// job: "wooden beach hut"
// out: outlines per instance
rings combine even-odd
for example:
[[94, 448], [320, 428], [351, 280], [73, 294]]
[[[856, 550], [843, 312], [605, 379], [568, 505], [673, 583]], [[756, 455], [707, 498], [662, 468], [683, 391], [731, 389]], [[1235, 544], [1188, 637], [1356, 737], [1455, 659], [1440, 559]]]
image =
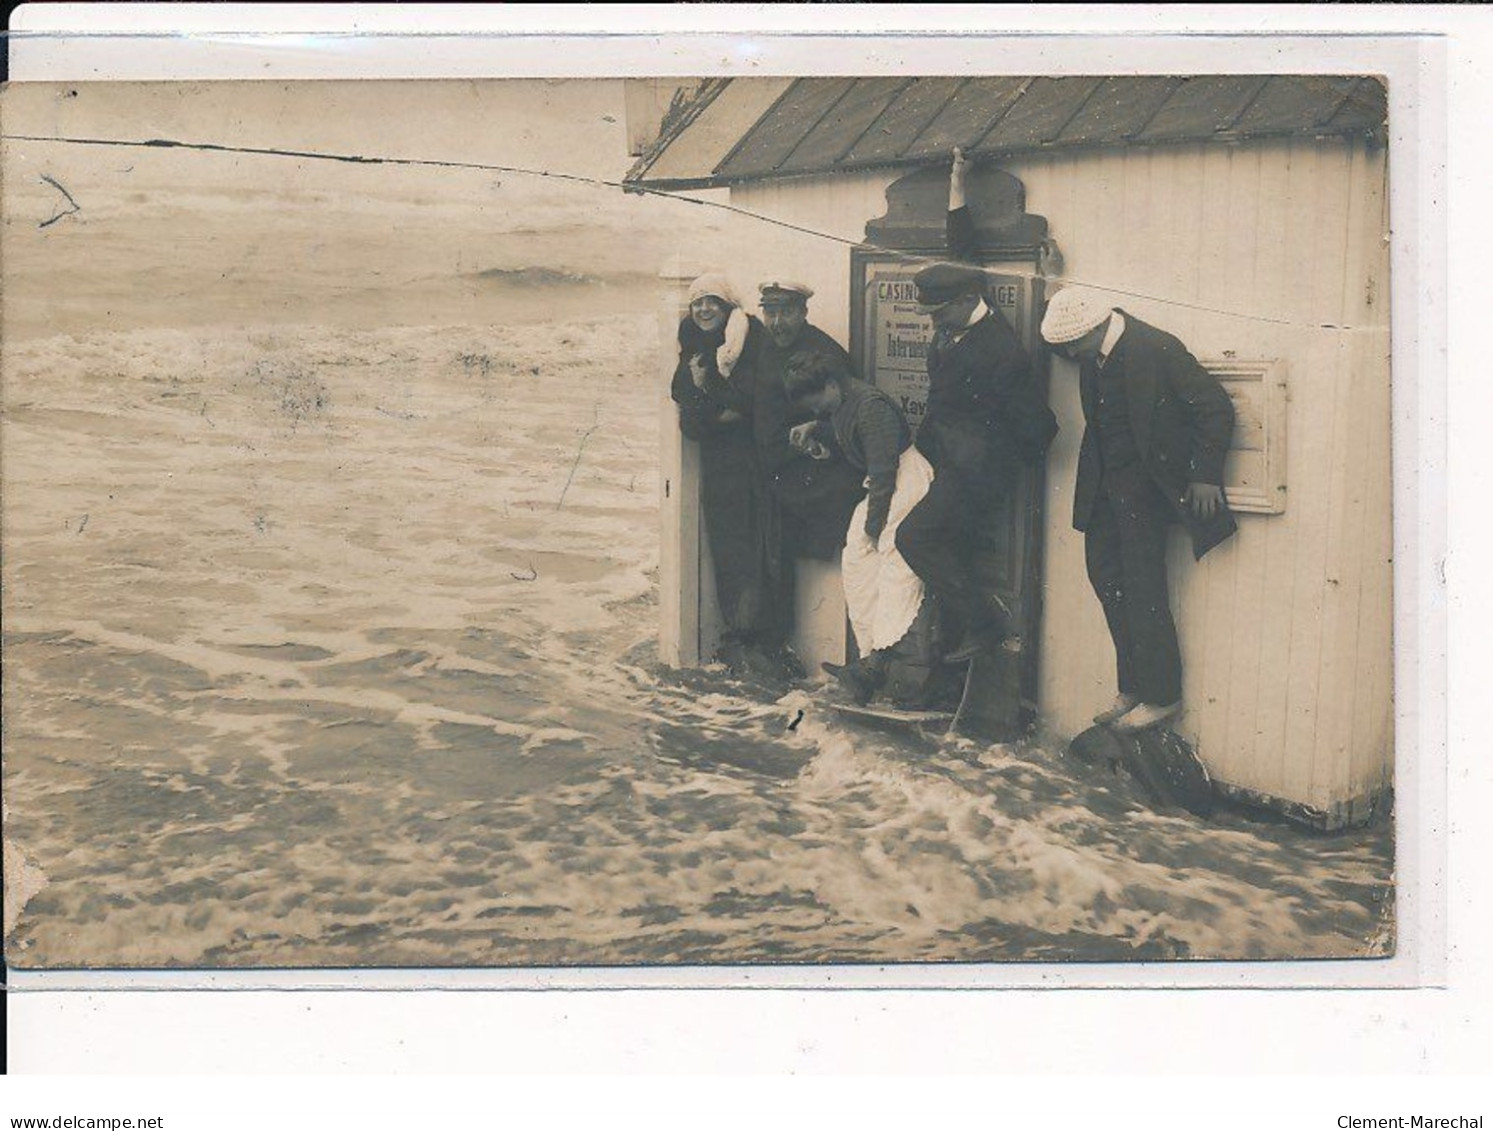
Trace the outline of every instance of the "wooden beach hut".
[[[1112, 693], [1114, 661], [1099, 606], [1086, 581], [1082, 537], [1071, 528], [1072, 488], [1082, 424], [1075, 371], [1033, 340], [1044, 292], [1071, 279], [1112, 292], [1116, 304], [1179, 336], [1226, 385], [1239, 411], [1226, 488], [1241, 523], [1239, 536], [1195, 565], [1181, 536], [1173, 542], [1173, 603], [1184, 650], [1188, 710], [1178, 724], [1223, 789], [1330, 828], [1362, 820], [1388, 793], [1392, 765], [1391, 500], [1386, 88], [1373, 76], [1205, 76], [747, 79], [681, 84], [664, 99], [656, 87], [635, 99], [664, 117], [627, 178], [635, 188], [695, 194], [762, 217], [745, 237], [678, 264], [677, 279], [722, 264], [744, 283], [790, 271], [816, 287], [810, 319], [843, 342], [877, 382], [913, 390], [920, 361], [895, 338], [917, 336], [896, 283], [941, 251], [949, 150], [957, 144], [976, 162], [970, 197], [985, 261], [1009, 289], [1001, 303], [1035, 348], [1062, 431], [1026, 497], [1028, 532], [1012, 548], [1038, 585], [1028, 597], [1036, 635], [1029, 689], [1042, 722], [1058, 735], [1076, 734]], [[711, 646], [710, 570], [702, 568], [692, 457], [674, 427], [665, 427], [662, 652], [671, 663], [693, 663]], [[800, 587], [800, 649], [811, 662], [844, 652], [844, 617], [832, 568], [806, 563]], [[661, 369], [671, 368], [677, 296], [661, 315]]]

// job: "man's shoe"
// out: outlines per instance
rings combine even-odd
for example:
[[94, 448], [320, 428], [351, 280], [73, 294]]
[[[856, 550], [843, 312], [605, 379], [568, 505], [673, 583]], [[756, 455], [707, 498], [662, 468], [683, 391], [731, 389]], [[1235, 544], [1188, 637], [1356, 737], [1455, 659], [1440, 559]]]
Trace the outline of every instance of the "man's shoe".
[[1179, 714], [1183, 705], [1181, 700], [1165, 706], [1142, 703], [1137, 705], [1114, 722], [1113, 729], [1123, 732], [1133, 733], [1149, 729]]
[[977, 614], [972, 620], [973, 627], [968, 628], [963, 640], [958, 647], [944, 655], [942, 662], [953, 665], [965, 663], [982, 653], [995, 650], [1003, 646], [1010, 651], [1017, 652], [1021, 651], [1021, 640], [1011, 630], [1014, 626], [1014, 618], [1008, 605], [998, 594], [989, 593], [984, 614]]
[[1120, 693], [1113, 702], [1110, 707], [1094, 716], [1093, 721], [1096, 725], [1107, 726], [1115, 722], [1140, 704], [1136, 696], [1126, 693]]
[[1001, 629], [999, 627], [970, 632], [958, 648], [944, 655], [943, 662], [952, 666], [968, 662], [978, 655], [1004, 647], [1019, 652], [1021, 645], [1020, 638], [1009, 636]]
[[833, 677], [847, 693], [856, 705], [865, 706], [875, 694], [879, 687], [881, 681], [870, 674], [857, 664], [837, 665], [826, 661], [821, 663], [822, 670]]

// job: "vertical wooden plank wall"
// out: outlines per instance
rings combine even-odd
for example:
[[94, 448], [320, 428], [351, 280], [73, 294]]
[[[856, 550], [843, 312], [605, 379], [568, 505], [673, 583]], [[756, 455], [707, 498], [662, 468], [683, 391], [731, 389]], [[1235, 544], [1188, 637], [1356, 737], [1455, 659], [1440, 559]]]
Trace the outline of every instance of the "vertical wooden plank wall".
[[[1372, 380], [1369, 375], [1389, 372], [1388, 295], [1388, 240], [1357, 240], [1345, 277], [1344, 323], [1365, 328], [1348, 336], [1348, 366], [1351, 384], [1352, 432], [1360, 440], [1344, 473], [1342, 505], [1352, 513], [1355, 533], [1342, 564], [1341, 592], [1344, 603], [1337, 640], [1331, 645], [1347, 653], [1353, 674], [1352, 685], [1332, 706], [1325, 745], [1337, 773], [1367, 788], [1389, 780], [1389, 765], [1377, 766], [1370, 756], [1376, 747], [1392, 748], [1392, 555], [1390, 430], [1377, 424], [1391, 416], [1390, 380]], [[1354, 196], [1349, 230], [1387, 232], [1388, 193], [1380, 159], [1359, 147], [1352, 150], [1352, 180], [1366, 191]]]
[[[1173, 600], [1183, 641], [1188, 712], [1180, 724], [1222, 782], [1318, 810], [1332, 823], [1358, 815], [1353, 810], [1387, 782], [1392, 759], [1388, 318], [1384, 156], [1357, 142], [1295, 140], [1237, 147], [1191, 146], [1040, 158], [1009, 166], [1028, 188], [1028, 210], [1046, 217], [1066, 257], [1065, 277], [1136, 294], [1116, 295], [1117, 304], [1177, 335], [1199, 356], [1285, 359], [1290, 390], [1287, 418], [1287, 509], [1281, 516], [1240, 516], [1240, 536], [1196, 564], [1180, 535], [1171, 547]], [[1064, 430], [1050, 463], [1042, 706], [1054, 730], [1073, 733], [1112, 690], [1113, 655], [1084, 644], [1106, 637], [1084, 573], [1081, 537], [1070, 530], [1072, 476], [1082, 424], [1071, 366], [1054, 364], [1054, 402]], [[1084, 595], [1082, 601], [1053, 600], [1061, 591]]]
[[874, 172], [761, 183], [732, 189], [731, 205], [835, 237], [826, 239], [742, 218], [734, 222], [740, 238], [735, 259], [721, 268], [740, 278], [755, 302], [757, 283], [775, 274], [791, 275], [812, 286], [817, 294], [810, 302], [809, 320], [848, 348], [851, 297], [849, 293], [850, 245], [843, 241], [862, 242], [866, 222], [886, 212], [885, 189], [896, 176]]
[[679, 321], [687, 307], [686, 299], [689, 282], [698, 274], [676, 264], [659, 273], [663, 292], [658, 313], [660, 458], [660, 661], [670, 667], [695, 666], [702, 661], [702, 632], [714, 639], [717, 615], [712, 604], [705, 609], [707, 623], [702, 626], [701, 574], [709, 575], [710, 565], [702, 529], [698, 445], [685, 439], [679, 429], [677, 410], [669, 391], [678, 356], [677, 335]]

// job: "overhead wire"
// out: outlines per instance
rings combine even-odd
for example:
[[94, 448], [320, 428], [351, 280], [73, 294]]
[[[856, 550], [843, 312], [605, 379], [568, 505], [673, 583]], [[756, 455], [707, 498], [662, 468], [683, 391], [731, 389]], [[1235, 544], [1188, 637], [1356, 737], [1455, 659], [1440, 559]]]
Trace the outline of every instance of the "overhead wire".
[[[167, 138], [127, 139], [0, 133], [0, 140], [82, 146], [195, 151], [324, 161], [351, 165], [408, 167], [489, 172], [554, 180], [611, 189], [634, 195], [652, 196], [722, 211], [754, 221], [829, 241], [848, 248], [874, 252], [912, 263], [925, 264], [942, 261], [938, 257], [902, 249], [891, 249], [792, 222], [721, 201], [703, 199], [645, 185], [580, 174], [484, 162], [358, 154], [176, 140]], [[1310, 322], [1234, 310], [1073, 277], [1053, 277], [1034, 270], [1002, 267], [1002, 273], [1064, 285], [1082, 284], [1110, 294], [1145, 300], [1194, 311], [1288, 327], [1360, 333], [1388, 334], [1388, 326], [1363, 326]]]

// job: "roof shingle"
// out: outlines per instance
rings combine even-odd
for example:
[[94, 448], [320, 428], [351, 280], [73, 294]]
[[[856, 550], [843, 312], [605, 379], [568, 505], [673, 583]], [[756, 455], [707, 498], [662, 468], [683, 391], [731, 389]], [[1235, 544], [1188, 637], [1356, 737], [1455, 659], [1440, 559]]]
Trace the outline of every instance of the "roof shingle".
[[[960, 145], [973, 156], [997, 156], [1048, 148], [1237, 141], [1264, 137], [1380, 134], [1385, 126], [1387, 98], [1383, 80], [1374, 77], [1301, 75], [1216, 75], [1208, 76], [1026, 76], [797, 79], [770, 104], [721, 159], [719, 147], [690, 159], [691, 127], [687, 125], [659, 143], [628, 175], [629, 182], [660, 187], [703, 187], [856, 168], [920, 163]], [[668, 175], [650, 174], [666, 153]], [[718, 86], [703, 97], [720, 97]]]

